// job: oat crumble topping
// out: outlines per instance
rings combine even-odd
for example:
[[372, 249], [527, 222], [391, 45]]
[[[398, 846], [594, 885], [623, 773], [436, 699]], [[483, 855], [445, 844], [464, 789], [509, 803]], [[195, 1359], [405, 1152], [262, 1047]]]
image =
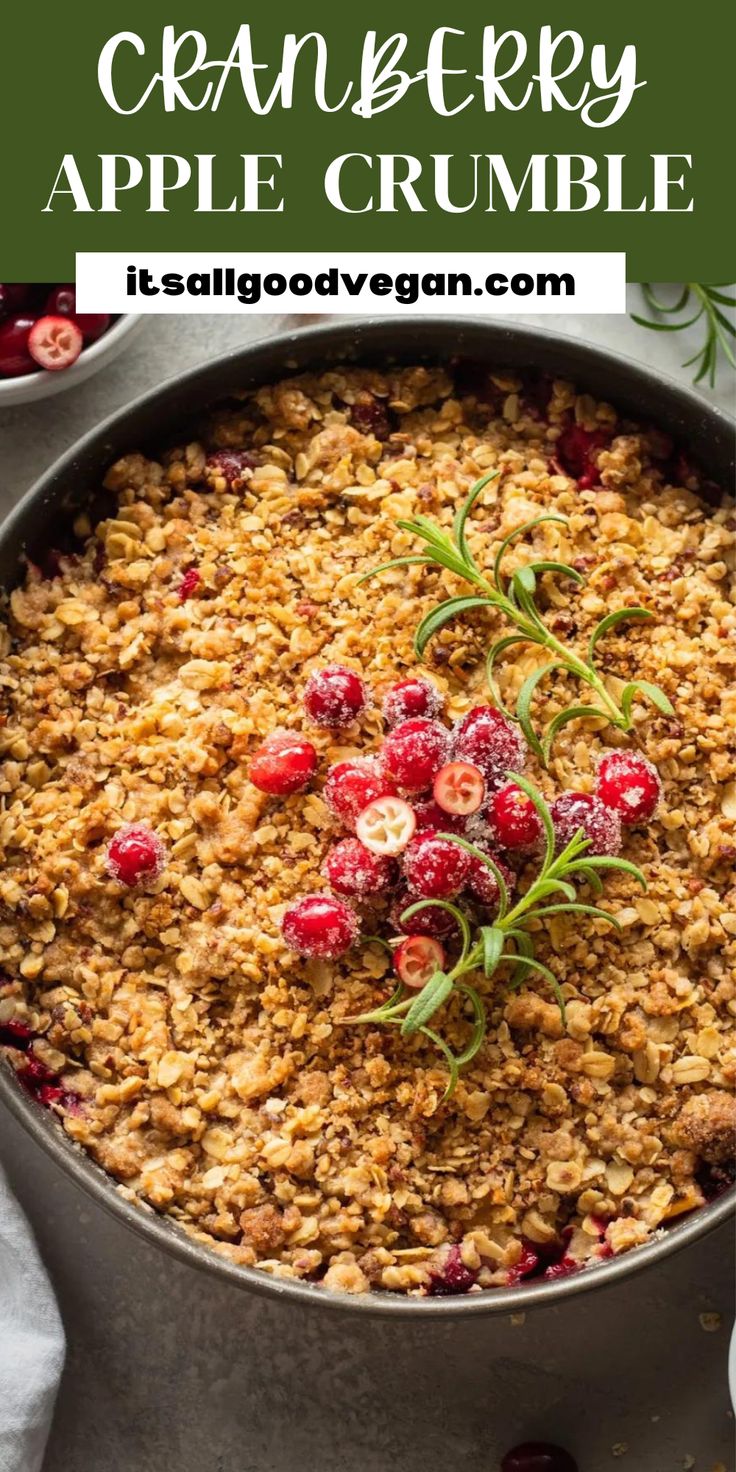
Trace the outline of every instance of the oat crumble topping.
[[[127, 1194], [171, 1216], [197, 1239], [237, 1262], [346, 1291], [431, 1292], [448, 1264], [473, 1292], [519, 1280], [529, 1256], [550, 1254], [561, 1241], [572, 1265], [636, 1246], [671, 1219], [700, 1205], [733, 1165], [736, 986], [736, 633], [733, 506], [673, 461], [663, 435], [618, 421], [614, 409], [555, 381], [540, 400], [517, 376], [495, 374], [480, 393], [442, 369], [408, 368], [385, 374], [353, 368], [285, 380], [211, 416], [205, 437], [151, 460], [130, 453], [106, 475], [118, 509], [95, 528], [79, 516], [80, 555], [60, 557], [50, 576], [31, 564], [0, 629], [1, 713], [0, 1033], [8, 1059]], [[445, 1106], [443, 1066], [425, 1039], [339, 1025], [387, 995], [389, 959], [368, 942], [340, 962], [303, 961], [286, 950], [278, 924], [289, 900], [326, 886], [320, 871], [335, 825], [319, 793], [327, 763], [371, 751], [382, 739], [381, 694], [417, 668], [411, 641], [418, 619], [454, 577], [412, 566], [357, 588], [369, 567], [414, 549], [395, 522], [421, 511], [445, 522], [476, 479], [493, 466], [503, 474], [486, 488], [468, 526], [472, 551], [485, 568], [508, 531], [550, 508], [570, 521], [536, 527], [533, 551], [586, 570], [582, 592], [547, 578], [548, 618], [580, 644], [605, 611], [643, 602], [657, 617], [609, 637], [606, 666], [623, 680], [634, 672], [663, 686], [677, 710], [674, 721], [642, 706], [637, 739], [662, 776], [665, 800], [654, 822], [627, 835], [625, 853], [649, 878], [646, 897], [622, 874], [606, 890], [624, 935], [562, 915], [552, 917], [537, 952], [564, 985], [569, 1029], [543, 990], [488, 995], [489, 1036]], [[375, 699], [347, 733], [309, 728], [322, 765], [312, 790], [270, 799], [247, 781], [247, 756], [275, 728], [305, 729], [300, 697], [310, 672], [334, 660], [362, 674]], [[482, 662], [494, 617], [448, 626], [430, 648], [430, 671], [454, 720], [487, 696]], [[597, 756], [625, 738], [601, 722], [566, 726], [546, 774], [532, 761], [530, 773], [543, 792], [593, 788]], [[105, 847], [121, 824], [149, 823], [167, 847], [163, 872], [129, 892], [105, 868]], [[556, 444], [570, 422], [594, 432], [599, 484], [565, 474]], [[499, 671], [507, 705], [540, 658], [533, 648]], [[574, 701], [574, 685], [562, 674], [545, 690], [550, 716]]]

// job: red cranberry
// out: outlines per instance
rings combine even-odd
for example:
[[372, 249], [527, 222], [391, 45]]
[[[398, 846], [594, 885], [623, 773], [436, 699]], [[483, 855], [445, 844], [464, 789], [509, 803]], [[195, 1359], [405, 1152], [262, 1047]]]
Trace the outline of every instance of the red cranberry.
[[541, 820], [530, 798], [515, 783], [508, 783], [492, 795], [488, 812], [488, 823], [495, 841], [510, 851], [528, 852], [534, 850], [541, 843], [543, 832]]
[[615, 811], [624, 825], [633, 826], [648, 821], [654, 814], [661, 795], [661, 781], [654, 765], [640, 754], [624, 750], [616, 750], [604, 755], [599, 764], [596, 790], [599, 798], [607, 807]]
[[523, 771], [526, 755], [526, 746], [521, 732], [493, 707], [487, 705], [473, 708], [456, 725], [453, 735], [453, 755], [455, 759], [467, 762], [479, 768], [489, 787], [497, 787], [505, 778], [508, 771]]
[[395, 783], [382, 772], [377, 759], [368, 757], [339, 762], [329, 768], [323, 792], [324, 801], [334, 814], [347, 826], [352, 828], [361, 812], [372, 803], [385, 796], [396, 795]]
[[333, 890], [343, 896], [361, 898], [381, 893], [390, 888], [396, 876], [396, 866], [390, 859], [369, 850], [356, 838], [345, 838], [336, 844], [328, 853], [322, 870]]
[[0, 376], [9, 377], [22, 376], [37, 370], [37, 365], [28, 350], [28, 338], [35, 319], [29, 316], [17, 315], [0, 324]]
[[580, 489], [589, 489], [600, 483], [598, 469], [593, 454], [610, 443], [610, 435], [602, 430], [587, 431], [576, 423], [564, 431], [557, 442], [557, 456], [565, 472], [578, 482]]
[[58, 315], [72, 317], [81, 331], [85, 342], [92, 342], [101, 337], [110, 325], [110, 315], [102, 313], [78, 313], [76, 309], [76, 293], [74, 285], [58, 285], [51, 291], [46, 303], [46, 312], [51, 315]]
[[[497, 880], [493, 872], [476, 856], [470, 856], [470, 866], [467, 882], [467, 891], [481, 904], [492, 909], [498, 904], [500, 893]], [[501, 861], [488, 845], [476, 844], [495, 863], [506, 883], [507, 891], [510, 895], [515, 885], [515, 876], [505, 863]]]
[[0, 314], [18, 312], [25, 306], [31, 291], [31, 285], [22, 283], [5, 283], [0, 285]]
[[353, 427], [365, 435], [372, 435], [379, 440], [386, 440], [391, 432], [391, 428], [388, 410], [384, 403], [371, 394], [366, 393], [363, 397], [353, 404], [350, 409], [350, 417]]
[[317, 768], [317, 754], [314, 745], [297, 733], [286, 731], [276, 731], [270, 735], [254, 753], [249, 768], [249, 780], [262, 792], [275, 796], [287, 796], [304, 788], [312, 778]]
[[401, 917], [408, 908], [417, 903], [417, 896], [404, 887], [390, 910], [389, 921], [394, 930], [398, 933], [415, 936], [419, 935], [440, 940], [452, 940], [459, 932], [456, 920], [446, 911], [434, 906], [429, 906], [413, 915], [410, 919], [404, 922]]
[[582, 830], [589, 847], [585, 852], [592, 856], [613, 856], [619, 853], [621, 848], [621, 824], [617, 813], [603, 803], [599, 797], [581, 792], [566, 791], [554, 801], [550, 810], [555, 831], [557, 848], [560, 852], [572, 839], [578, 830]]
[[107, 849], [106, 862], [108, 871], [113, 879], [129, 887], [133, 887], [142, 882], [154, 879], [161, 873], [165, 862], [165, 850], [162, 840], [148, 825], [142, 823], [126, 824], [116, 832]]
[[449, 839], [442, 838], [432, 830], [424, 830], [410, 841], [405, 851], [403, 861], [404, 871], [410, 890], [420, 898], [446, 899], [458, 894], [466, 882], [470, 867], [470, 855]]
[[182, 603], [192, 597], [197, 590], [201, 582], [201, 576], [197, 568], [191, 567], [185, 571], [178, 589], [179, 601]]
[[25, 1052], [36, 1035], [28, 1025], [19, 1020], [11, 1019], [5, 1022], [0, 1023], [0, 1045], [14, 1048]]
[[355, 672], [335, 664], [319, 669], [310, 676], [304, 691], [303, 702], [308, 717], [317, 725], [328, 728], [341, 728], [347, 726], [360, 715], [367, 702], [367, 693], [363, 682]]
[[389, 729], [408, 719], [420, 717], [433, 718], [439, 715], [444, 704], [442, 695], [434, 684], [419, 677], [412, 677], [391, 686], [384, 696], [382, 707], [383, 718]]
[[252, 451], [229, 449], [212, 452], [207, 458], [206, 467], [225, 479], [229, 487], [242, 480], [245, 470], [255, 468], [259, 462], [257, 454]]
[[577, 1464], [574, 1459], [567, 1451], [553, 1444], [538, 1442], [527, 1442], [516, 1447], [507, 1453], [502, 1460], [500, 1472], [578, 1472]]
[[455, 1244], [450, 1247], [441, 1269], [432, 1272], [428, 1291], [431, 1296], [445, 1296], [466, 1294], [476, 1281], [476, 1274], [463, 1263], [460, 1246]]
[[534, 1275], [539, 1267], [540, 1259], [538, 1254], [529, 1243], [523, 1242], [520, 1257], [516, 1264], [508, 1271], [507, 1286], [514, 1286], [525, 1279]]
[[28, 1055], [23, 1066], [18, 1072], [18, 1078], [28, 1092], [35, 1093], [43, 1086], [53, 1083], [57, 1075], [33, 1055]]
[[542, 1276], [546, 1280], [554, 1280], [561, 1279], [574, 1274], [581, 1270], [582, 1266], [580, 1262], [568, 1255], [565, 1255], [556, 1262], [551, 1263], [545, 1270]]
[[434, 799], [430, 798], [413, 804], [416, 820], [417, 832], [430, 828], [443, 832], [456, 833], [460, 836], [464, 836], [467, 825], [465, 820], [462, 816], [445, 812]]
[[342, 900], [326, 894], [314, 894], [301, 897], [286, 909], [282, 922], [282, 932], [287, 945], [302, 956], [336, 959], [346, 953], [354, 943], [359, 933], [359, 923], [354, 911]]
[[39, 1087], [36, 1093], [36, 1097], [40, 1103], [46, 1107], [57, 1105], [62, 1108], [68, 1113], [77, 1114], [81, 1113], [81, 1096], [56, 1084], [44, 1084]]
[[36, 319], [28, 335], [28, 351], [35, 362], [42, 368], [49, 371], [60, 371], [73, 365], [80, 355], [83, 347], [83, 339], [81, 330], [76, 321], [66, 317], [47, 315]]
[[414, 718], [403, 722], [392, 730], [385, 739], [381, 754], [383, 768], [396, 782], [398, 786], [410, 793], [420, 793], [430, 787], [436, 774], [445, 763], [449, 752], [449, 733], [441, 723], [424, 718]]
[[728, 1159], [722, 1162], [708, 1162], [701, 1160], [696, 1171], [696, 1180], [702, 1191], [706, 1201], [714, 1200], [731, 1188], [736, 1182], [736, 1159]]

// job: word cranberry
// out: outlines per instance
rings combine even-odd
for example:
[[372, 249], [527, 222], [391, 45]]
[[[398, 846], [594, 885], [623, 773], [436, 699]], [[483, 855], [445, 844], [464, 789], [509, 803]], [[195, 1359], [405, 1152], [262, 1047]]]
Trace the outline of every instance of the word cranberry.
[[361, 842], [374, 853], [389, 856], [401, 853], [406, 847], [415, 832], [416, 820], [413, 810], [405, 800], [395, 796], [386, 796], [376, 800], [361, 812], [356, 823], [356, 833]]
[[165, 847], [159, 836], [145, 823], [126, 824], [115, 833], [107, 849], [106, 860], [107, 869], [112, 878], [129, 887], [133, 887], [143, 881], [157, 878], [165, 864]]
[[465, 884], [470, 868], [470, 856], [457, 844], [431, 830], [426, 830], [414, 836], [404, 855], [404, 871], [410, 890], [422, 898], [446, 899], [458, 894]]
[[472, 1288], [476, 1280], [476, 1274], [463, 1263], [460, 1247], [455, 1243], [450, 1249], [441, 1269], [432, 1273], [428, 1290], [432, 1296], [464, 1294]]
[[473, 708], [459, 721], [454, 730], [453, 753], [455, 759], [471, 763], [479, 768], [489, 786], [498, 786], [510, 770], [521, 771], [525, 763], [526, 747], [522, 734], [502, 713], [493, 707], [487, 705]]
[[329, 851], [322, 871], [333, 889], [340, 895], [357, 898], [378, 894], [390, 888], [395, 877], [395, 867], [391, 859], [370, 851], [356, 838], [344, 838]]
[[578, 1472], [577, 1464], [574, 1459], [567, 1451], [553, 1444], [538, 1442], [526, 1442], [513, 1449], [504, 1456], [501, 1465], [501, 1472]]
[[355, 672], [339, 665], [330, 665], [310, 675], [304, 692], [303, 701], [307, 715], [317, 725], [329, 728], [339, 728], [349, 725], [359, 715], [366, 705], [367, 695], [363, 682]]
[[562, 433], [557, 443], [557, 457], [564, 471], [577, 481], [580, 489], [590, 489], [600, 482], [599, 472], [593, 455], [609, 443], [611, 437], [603, 430], [589, 431], [578, 425], [572, 425]]
[[442, 695], [434, 684], [420, 677], [413, 677], [392, 685], [383, 698], [382, 712], [385, 723], [390, 728], [408, 719], [420, 717], [432, 718], [440, 714], [444, 703]]
[[46, 302], [46, 312], [51, 315], [73, 317], [86, 342], [92, 342], [102, 336], [110, 325], [110, 314], [79, 314], [76, 309], [76, 292], [73, 285], [60, 285], [53, 288]]
[[[470, 856], [470, 866], [467, 882], [467, 888], [472, 897], [485, 906], [494, 907], [498, 904], [500, 893], [498, 882], [493, 871], [476, 856]], [[475, 846], [481, 848], [496, 865], [505, 880], [507, 891], [510, 895], [515, 885], [515, 877], [511, 870], [485, 845], [476, 844]]]
[[178, 593], [180, 602], [187, 601], [195, 593], [201, 582], [201, 576], [197, 568], [191, 567], [185, 571], [178, 589]]
[[421, 989], [436, 973], [444, 969], [445, 955], [442, 945], [435, 939], [420, 935], [411, 935], [399, 945], [394, 954], [393, 960], [396, 972], [402, 982], [411, 989]]
[[301, 897], [286, 909], [282, 922], [282, 932], [287, 945], [302, 956], [326, 959], [337, 959], [349, 950], [357, 938], [359, 931], [359, 922], [353, 910], [341, 899], [322, 894], [314, 894]]
[[317, 754], [313, 744], [295, 732], [278, 731], [271, 734], [255, 752], [250, 763], [249, 774], [250, 781], [262, 792], [276, 796], [286, 796], [303, 789], [312, 778], [317, 768]]
[[515, 783], [508, 783], [492, 795], [488, 812], [488, 823], [495, 840], [503, 847], [511, 851], [528, 852], [540, 845], [543, 833], [541, 820], [530, 798]]
[[34, 318], [26, 315], [15, 315], [0, 325], [0, 375], [7, 377], [21, 376], [36, 371], [37, 365], [28, 350], [28, 340], [30, 331], [34, 324]]
[[614, 856], [621, 851], [621, 823], [617, 813], [603, 803], [599, 797], [581, 792], [567, 791], [555, 800], [550, 810], [555, 831], [557, 849], [561, 850], [569, 843], [578, 831], [582, 830], [589, 846], [585, 852], [592, 856]]
[[661, 796], [661, 782], [655, 766], [639, 753], [621, 750], [611, 752], [603, 756], [599, 764], [596, 791], [601, 801], [616, 812], [624, 825], [631, 826], [648, 821], [654, 814]]
[[440, 722], [420, 717], [406, 720], [394, 728], [386, 737], [381, 754], [384, 769], [400, 787], [411, 793], [420, 793], [430, 787], [436, 774], [446, 761], [449, 753], [449, 732]]
[[396, 794], [395, 784], [383, 772], [376, 758], [367, 757], [336, 763], [329, 768], [322, 796], [328, 807], [347, 827], [353, 827], [360, 813], [377, 799]]
[[478, 811], [482, 805], [485, 795], [485, 784], [483, 776], [479, 768], [467, 762], [456, 761], [443, 766], [434, 778], [433, 789], [434, 800], [444, 812], [461, 816], [468, 816]]
[[436, 906], [429, 906], [416, 912], [404, 921], [402, 917], [407, 909], [417, 903], [417, 897], [404, 888], [399, 894], [391, 909], [389, 920], [396, 931], [405, 934], [419, 936], [427, 936], [437, 939], [454, 939], [459, 933], [457, 922], [449, 912]]
[[59, 371], [72, 365], [80, 355], [83, 347], [83, 337], [80, 328], [72, 319], [58, 315], [52, 316], [48, 315], [39, 318], [32, 326], [28, 336], [28, 351], [36, 364], [49, 371]]

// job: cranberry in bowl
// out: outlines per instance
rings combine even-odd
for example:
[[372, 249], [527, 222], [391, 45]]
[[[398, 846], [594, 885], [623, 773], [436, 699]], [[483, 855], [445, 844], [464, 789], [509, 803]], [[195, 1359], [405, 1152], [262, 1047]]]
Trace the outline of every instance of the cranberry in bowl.
[[77, 312], [75, 290], [72, 285], [41, 283], [0, 283], [0, 407], [27, 403], [53, 396], [67, 388], [83, 382], [116, 357], [143, 321], [139, 315], [86, 314]]

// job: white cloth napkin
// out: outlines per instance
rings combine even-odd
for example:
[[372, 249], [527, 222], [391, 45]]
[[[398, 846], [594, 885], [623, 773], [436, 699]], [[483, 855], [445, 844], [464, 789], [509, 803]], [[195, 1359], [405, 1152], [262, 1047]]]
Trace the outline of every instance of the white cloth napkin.
[[39, 1472], [41, 1465], [64, 1358], [64, 1333], [54, 1296], [30, 1229], [0, 1170], [0, 1472]]

